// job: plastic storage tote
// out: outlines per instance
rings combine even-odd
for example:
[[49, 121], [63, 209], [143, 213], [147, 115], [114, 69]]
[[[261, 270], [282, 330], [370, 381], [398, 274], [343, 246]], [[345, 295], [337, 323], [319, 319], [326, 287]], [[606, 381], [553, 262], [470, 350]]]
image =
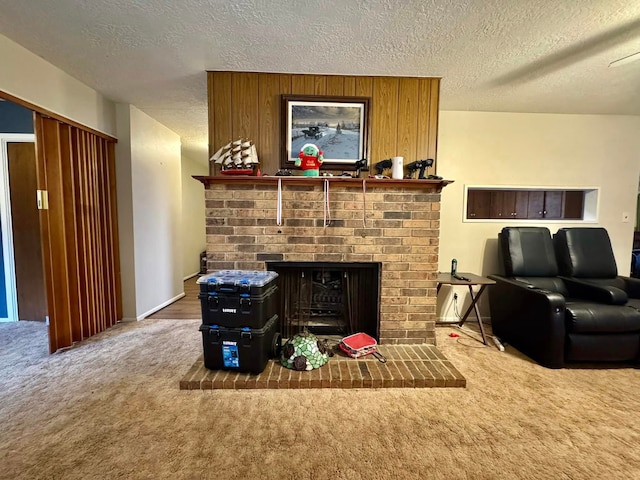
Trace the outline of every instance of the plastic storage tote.
[[281, 342], [281, 336], [279, 332], [279, 317], [275, 314], [262, 328], [254, 329], [248, 327], [238, 328], [229, 328], [217, 325], [208, 325], [202, 324], [199, 329], [202, 333], [204, 354], [204, 363], [206, 368], [214, 370], [235, 370], [241, 372], [253, 373], [257, 374], [262, 372], [265, 368], [269, 359], [275, 357], [279, 354]]
[[200, 286], [199, 298], [201, 302], [203, 324], [210, 325], [216, 324], [227, 327], [240, 327], [261, 328], [269, 319], [278, 314], [278, 287], [276, 283], [277, 273], [269, 271], [220, 270], [199, 278], [197, 282]]

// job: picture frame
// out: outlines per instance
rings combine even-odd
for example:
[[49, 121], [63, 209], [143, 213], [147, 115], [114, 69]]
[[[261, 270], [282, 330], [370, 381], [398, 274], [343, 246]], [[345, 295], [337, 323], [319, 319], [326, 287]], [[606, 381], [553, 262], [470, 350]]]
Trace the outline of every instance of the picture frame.
[[329, 170], [355, 170], [358, 160], [368, 160], [370, 136], [370, 97], [310, 95], [281, 95], [281, 111], [282, 115], [281, 126], [281, 168], [289, 169], [295, 166], [295, 162], [303, 145], [313, 142], [323, 153], [323, 163], [320, 169]]

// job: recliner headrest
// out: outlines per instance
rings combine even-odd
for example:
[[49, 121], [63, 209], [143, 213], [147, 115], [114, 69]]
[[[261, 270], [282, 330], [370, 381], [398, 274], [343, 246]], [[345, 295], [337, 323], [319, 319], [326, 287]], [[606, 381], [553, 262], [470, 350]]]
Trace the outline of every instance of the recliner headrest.
[[541, 277], [553, 277], [558, 275], [558, 268], [553, 247], [553, 242], [549, 229], [544, 227], [504, 227], [499, 235], [499, 242], [502, 253], [506, 276]]
[[617, 265], [607, 230], [603, 228], [581, 227], [561, 228], [554, 236], [554, 243], [559, 267], [561, 275], [583, 278], [613, 278], [617, 276]]

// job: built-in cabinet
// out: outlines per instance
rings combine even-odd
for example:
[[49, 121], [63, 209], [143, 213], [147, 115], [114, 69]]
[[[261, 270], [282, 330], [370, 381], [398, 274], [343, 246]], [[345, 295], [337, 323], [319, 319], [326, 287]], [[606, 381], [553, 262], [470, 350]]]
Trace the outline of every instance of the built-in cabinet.
[[535, 189], [469, 188], [467, 192], [467, 203], [466, 218], [471, 220], [490, 219], [583, 219], [585, 190], [547, 190]]

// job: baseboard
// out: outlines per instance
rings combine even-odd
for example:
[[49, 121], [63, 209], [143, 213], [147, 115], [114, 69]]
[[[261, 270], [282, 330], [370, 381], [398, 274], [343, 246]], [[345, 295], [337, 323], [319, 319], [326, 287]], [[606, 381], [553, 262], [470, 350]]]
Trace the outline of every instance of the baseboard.
[[200, 272], [196, 272], [188, 275], [183, 278], [183, 281], [186, 281], [196, 276], [201, 275]]
[[[436, 325], [454, 325], [460, 323], [460, 318], [456, 316], [447, 316], [443, 317], [438, 317], [436, 320]], [[491, 325], [491, 318], [486, 316], [481, 316], [482, 323], [485, 325]], [[473, 323], [477, 323], [475, 316], [476, 315], [470, 314], [465, 323], [468, 322]]]
[[137, 317], [137, 321], [142, 320], [156, 312], [182, 298], [186, 295], [184, 291], [182, 293], [178, 295], [158, 306], [141, 315]]

